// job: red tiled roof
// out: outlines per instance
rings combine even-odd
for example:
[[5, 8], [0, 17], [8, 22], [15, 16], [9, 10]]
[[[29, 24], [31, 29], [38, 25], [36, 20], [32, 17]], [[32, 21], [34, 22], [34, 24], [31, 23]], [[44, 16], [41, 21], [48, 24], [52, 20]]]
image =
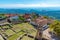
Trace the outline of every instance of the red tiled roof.
[[35, 20], [35, 21], [37, 24], [44, 25], [48, 23], [48, 20], [42, 17], [40, 17]]
[[28, 18], [30, 18], [30, 14], [26, 14], [22, 16], [27, 19]]
[[6, 18], [7, 17], [17, 16], [17, 14], [5, 14]]
[[38, 24], [43, 25], [44, 25], [48, 23], [52, 23], [54, 21], [51, 19], [45, 19], [43, 16], [38, 18], [34, 21]]

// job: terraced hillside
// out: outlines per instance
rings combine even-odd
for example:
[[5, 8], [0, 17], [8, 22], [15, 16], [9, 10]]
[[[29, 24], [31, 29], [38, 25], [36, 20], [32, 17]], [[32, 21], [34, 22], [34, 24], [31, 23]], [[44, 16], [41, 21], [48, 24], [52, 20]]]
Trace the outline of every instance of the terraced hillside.
[[[35, 38], [31, 38], [27, 36], [28, 34], [34, 37], [35, 37], [36, 33], [36, 30], [31, 24], [27, 23], [22, 23], [20, 24], [15, 24], [3, 26], [0, 27], [0, 33], [5, 39], [10, 40], [19, 40], [22, 36], [22, 39], [20, 40], [28, 40], [30, 38], [32, 40]], [[11, 27], [10, 28], [10, 26], [11, 26]], [[26, 35], [25, 36], [25, 34], [26, 34]], [[25, 38], [27, 39], [24, 39]]]

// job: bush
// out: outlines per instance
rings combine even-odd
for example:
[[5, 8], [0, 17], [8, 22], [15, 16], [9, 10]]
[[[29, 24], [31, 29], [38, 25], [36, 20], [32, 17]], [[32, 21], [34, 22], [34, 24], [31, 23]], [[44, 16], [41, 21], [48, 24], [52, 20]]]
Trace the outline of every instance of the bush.
[[50, 24], [50, 30], [51, 28], [53, 32], [54, 31], [57, 36], [60, 36], [60, 21], [55, 20], [53, 24]]

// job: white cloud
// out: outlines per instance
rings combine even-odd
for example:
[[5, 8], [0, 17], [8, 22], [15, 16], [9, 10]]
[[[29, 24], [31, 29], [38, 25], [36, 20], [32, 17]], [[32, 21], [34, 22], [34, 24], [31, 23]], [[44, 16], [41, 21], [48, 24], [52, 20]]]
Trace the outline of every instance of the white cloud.
[[60, 5], [58, 4], [48, 4], [42, 3], [40, 4], [0, 4], [0, 8], [15, 8], [26, 7], [60, 7]]

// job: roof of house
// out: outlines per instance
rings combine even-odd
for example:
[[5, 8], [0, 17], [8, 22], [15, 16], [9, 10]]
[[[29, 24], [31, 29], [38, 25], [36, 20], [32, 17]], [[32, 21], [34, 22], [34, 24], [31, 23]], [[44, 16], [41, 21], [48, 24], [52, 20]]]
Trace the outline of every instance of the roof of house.
[[49, 19], [47, 19], [42, 16], [40, 17], [38, 17], [35, 21], [37, 24], [44, 25], [48, 23], [51, 23], [55, 20]]
[[48, 19], [48, 23], [53, 23], [55, 21], [52, 19]]
[[26, 19], [31, 17], [31, 15], [30, 14], [26, 14], [22, 16], [25, 18], [26, 18]]
[[6, 18], [7, 17], [17, 16], [17, 14], [5, 14]]
[[42, 26], [48, 23], [48, 20], [46, 19], [42, 16], [38, 18], [35, 20], [36, 23], [42, 25]]

